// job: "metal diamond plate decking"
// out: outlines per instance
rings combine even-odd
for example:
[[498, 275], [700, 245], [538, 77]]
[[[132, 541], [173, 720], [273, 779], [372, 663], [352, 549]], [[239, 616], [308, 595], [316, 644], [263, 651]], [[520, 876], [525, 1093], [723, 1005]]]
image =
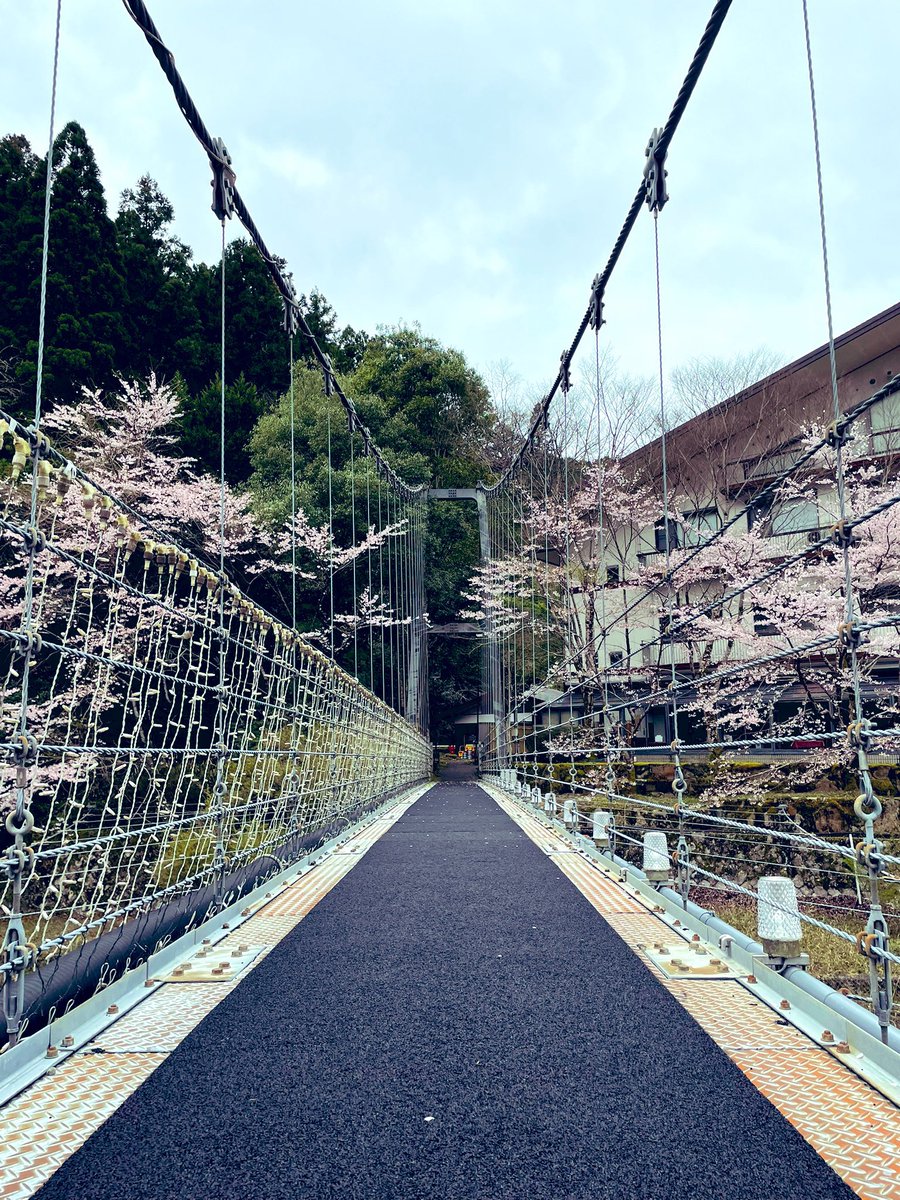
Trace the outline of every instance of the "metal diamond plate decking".
[[61, 1163], [79, 1148], [96, 1128], [163, 1062], [166, 1054], [100, 1054], [82, 1053], [69, 1058], [4, 1108], [2, 1126], [2, 1164], [0, 1168], [0, 1199], [5, 1200], [27, 1200]]

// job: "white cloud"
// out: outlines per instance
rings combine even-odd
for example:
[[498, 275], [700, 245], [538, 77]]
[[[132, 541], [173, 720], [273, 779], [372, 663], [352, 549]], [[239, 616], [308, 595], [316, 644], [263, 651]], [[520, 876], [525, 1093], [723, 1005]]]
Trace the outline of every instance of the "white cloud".
[[300, 191], [324, 187], [333, 180], [334, 174], [329, 166], [320, 159], [294, 148], [284, 146], [277, 148], [257, 150], [259, 161], [277, 176], [283, 179], [296, 189]]

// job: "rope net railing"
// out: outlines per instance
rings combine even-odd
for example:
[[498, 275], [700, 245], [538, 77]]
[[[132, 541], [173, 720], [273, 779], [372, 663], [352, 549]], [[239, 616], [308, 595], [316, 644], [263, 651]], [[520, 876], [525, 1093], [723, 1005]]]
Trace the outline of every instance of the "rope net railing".
[[[29, 1007], [13, 1005], [15, 985], [25, 983], [24, 962], [43, 986], [27, 997], [36, 1008], [59, 991], [52, 980], [83, 988], [97, 964], [88, 952], [97, 939], [129, 946], [133, 936], [124, 930], [166, 907], [168, 924], [201, 921], [204, 910], [219, 908], [261, 876], [273, 873], [386, 797], [430, 774], [430, 748], [413, 726], [285, 624], [268, 615], [224, 576], [175, 541], [162, 541], [132, 510], [100, 491], [47, 441], [3, 413], [2, 508], [0, 530], [5, 610], [24, 609], [26, 585], [31, 591], [30, 619], [0, 630], [5, 729], [18, 730], [25, 660], [30, 678], [23, 727], [0, 747], [11, 762], [1, 802], [8, 835], [18, 834], [0, 890], [1, 911], [19, 927], [0, 965], [11, 1032], [20, 1037], [28, 1028]], [[30, 521], [31, 469], [37, 474], [36, 520]], [[115, 956], [106, 948], [104, 981], [115, 975]], [[156, 942], [172, 935], [161, 926]]]
[[[221, 227], [218, 477], [181, 478], [186, 460], [172, 460], [167, 503], [142, 506], [141, 463], [159, 465], [148, 436], [126, 463], [95, 471], [103, 456], [84, 444], [88, 409], [110, 446], [122, 414], [93, 392], [44, 414], [43, 378], [61, 0], [57, 1], [44, 212], [34, 421], [28, 426], [0, 412], [0, 663], [4, 725], [0, 745], [9, 766], [0, 793], [0, 918], [3, 930], [0, 981], [7, 1048], [339, 833], [370, 810], [430, 774], [424, 562], [427, 487], [405, 483], [373, 439], [308, 325], [282, 262], [270, 253], [239, 192], [225, 145], [211, 138], [142, 0], [124, 5], [143, 30], [213, 168], [214, 211]], [[226, 219], [236, 212], [266, 264], [284, 305], [289, 433], [290, 522], [265, 534], [226, 480]], [[322, 370], [321, 426], [327, 437], [327, 524], [314, 528], [298, 505], [294, 341], [299, 335]], [[257, 574], [290, 580], [289, 614], [279, 620], [236, 581]], [[299, 629], [298, 581], [313, 579], [318, 622]], [[166, 390], [153, 381], [121, 384], [138, 408], [144, 389], [164, 417]], [[74, 434], [90, 472], [66, 447]], [[313, 554], [318, 570], [304, 573], [301, 551]]]
[[[593, 280], [590, 306], [517, 452], [486, 493], [491, 555], [472, 579], [468, 617], [483, 621], [486, 695], [481, 757], [486, 772], [512, 772], [521, 786], [571, 802], [576, 824], [589, 825], [595, 810], [611, 814], [626, 856], [649, 830], [679, 839], [670, 861], [686, 891], [715, 907], [755, 902], [758, 880], [775, 873], [795, 882], [803, 922], [825, 937], [859, 948], [860, 957], [840, 965], [847, 976], [866, 975], [867, 1000], [885, 1031], [894, 1008], [892, 972], [900, 929], [900, 814], [896, 793], [900, 752], [900, 469], [900, 351], [874, 364], [869, 354], [840, 368], [833, 324], [813, 61], [805, 0], [798, 7], [812, 122], [827, 341], [809, 378], [793, 376], [803, 365], [753, 377], [673, 420], [672, 385], [665, 371], [664, 239], [665, 159], [677, 122], [670, 116], [662, 153], [658, 130], [650, 139], [643, 178], [605, 270]], [[605, 349], [605, 290], [627, 239], [638, 236], [643, 205], [654, 219], [647, 249], [648, 337], [654, 341], [656, 379], [628, 397], [617, 391]], [[680, 118], [729, 8], [716, 3], [673, 111]], [[621, 450], [627, 420], [643, 431]], [[589, 328], [595, 336], [589, 352], [581, 343]]]

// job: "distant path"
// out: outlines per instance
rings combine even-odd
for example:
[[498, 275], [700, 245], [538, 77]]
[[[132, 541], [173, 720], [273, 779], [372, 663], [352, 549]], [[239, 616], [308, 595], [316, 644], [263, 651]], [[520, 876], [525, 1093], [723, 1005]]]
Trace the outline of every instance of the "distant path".
[[354, 869], [201, 1024], [38, 1194], [44, 1200], [201, 1200], [301, 1200], [343, 1196], [371, 1200], [587, 1200], [772, 1200], [776, 1197], [843, 1198], [853, 1195], [687, 1014], [555, 866], [476, 785], [452, 782], [438, 784], [387, 833]]

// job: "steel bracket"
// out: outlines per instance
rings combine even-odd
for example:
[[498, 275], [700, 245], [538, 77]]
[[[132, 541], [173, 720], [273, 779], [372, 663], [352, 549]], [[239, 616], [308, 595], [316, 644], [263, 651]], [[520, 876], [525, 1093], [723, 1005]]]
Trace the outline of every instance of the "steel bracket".
[[645, 201], [651, 212], [658, 213], [667, 202], [669, 198], [666, 187], [667, 172], [664, 166], [666, 156], [665, 152], [660, 153], [659, 144], [662, 130], [654, 128], [645, 151], [646, 162], [643, 173], [645, 184]]
[[213, 195], [211, 209], [221, 222], [233, 216], [235, 201], [235, 186], [236, 176], [232, 166], [232, 160], [222, 139], [214, 138], [213, 143], [215, 155], [210, 154], [209, 160], [213, 175], [211, 184]]

